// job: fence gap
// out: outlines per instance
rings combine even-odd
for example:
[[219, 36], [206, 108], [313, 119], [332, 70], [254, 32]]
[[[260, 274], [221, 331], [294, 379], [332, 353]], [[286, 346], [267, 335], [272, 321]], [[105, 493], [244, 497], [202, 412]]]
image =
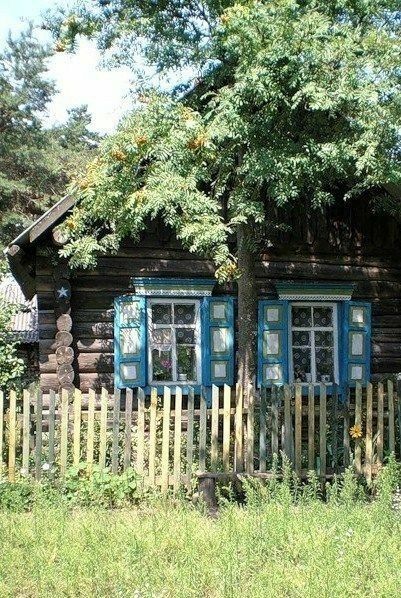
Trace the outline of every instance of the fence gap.
[[296, 384], [295, 387], [295, 456], [294, 454], [295, 471], [299, 478], [301, 475], [302, 449], [302, 388], [300, 384]]
[[133, 393], [132, 389], [126, 389], [125, 408], [125, 418], [124, 441], [124, 472], [131, 467], [132, 424], [132, 415], [133, 397]]
[[319, 449], [320, 465], [319, 469], [320, 477], [322, 484], [326, 478], [327, 463], [326, 459], [327, 449], [327, 398], [326, 385], [321, 382], [319, 389], [319, 425], [320, 431]]
[[267, 415], [267, 407], [266, 388], [262, 388], [261, 391], [260, 416], [260, 423], [259, 446], [259, 469], [261, 473], [265, 473], [267, 465], [267, 445], [266, 441], [267, 437], [267, 423], [266, 419]]
[[188, 395], [188, 404], [187, 411], [188, 415], [187, 426], [187, 452], [186, 456], [187, 464], [187, 487], [189, 491], [191, 487], [191, 481], [193, 464], [194, 456], [194, 389], [190, 387]]

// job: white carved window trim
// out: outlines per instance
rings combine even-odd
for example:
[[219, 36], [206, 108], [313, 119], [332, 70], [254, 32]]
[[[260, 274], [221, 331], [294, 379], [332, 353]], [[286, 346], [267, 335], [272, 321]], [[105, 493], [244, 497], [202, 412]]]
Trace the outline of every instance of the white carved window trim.
[[[289, 306], [288, 329], [288, 334], [289, 338], [288, 349], [289, 377], [290, 381], [294, 382], [293, 350], [292, 331], [303, 331], [311, 333], [311, 364], [312, 384], [319, 384], [320, 382], [316, 380], [316, 363], [315, 340], [315, 332], [322, 331], [333, 331], [334, 380], [329, 383], [339, 383], [339, 355], [338, 348], [339, 344], [338, 333], [338, 327], [337, 304], [332, 302], [325, 302], [321, 301], [317, 302], [305, 301], [296, 302], [292, 301]], [[292, 307], [332, 307], [333, 311], [333, 327], [319, 327], [315, 326], [307, 327], [292, 327]], [[303, 382], [300, 384], [308, 385], [310, 382]]]
[[[201, 376], [201, 326], [200, 301], [191, 298], [185, 299], [181, 299], [173, 298], [169, 299], [163, 298], [148, 299], [147, 314], [147, 329], [148, 351], [148, 379], [149, 385], [156, 386], [183, 385], [198, 385], [202, 383]], [[153, 368], [152, 351], [153, 347], [152, 338], [152, 331], [155, 329], [164, 329], [170, 327], [172, 342], [172, 381], [162, 381], [153, 379]], [[195, 348], [196, 364], [197, 380], [187, 380], [184, 382], [178, 380], [177, 363], [177, 347], [175, 334], [175, 330], [182, 328], [190, 328], [195, 330]], [[189, 304], [195, 305], [195, 320], [194, 324], [174, 324], [174, 305], [180, 304], [190, 305]], [[172, 323], [168, 325], [160, 324], [154, 324], [152, 321], [152, 306], [156, 304], [167, 304], [172, 306]]]

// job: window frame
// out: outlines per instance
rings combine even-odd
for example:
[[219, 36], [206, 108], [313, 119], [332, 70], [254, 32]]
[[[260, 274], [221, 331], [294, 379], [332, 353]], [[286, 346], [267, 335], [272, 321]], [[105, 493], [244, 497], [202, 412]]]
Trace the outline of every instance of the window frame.
[[[198, 386], [202, 384], [202, 365], [201, 334], [201, 300], [191, 297], [186, 298], [182, 297], [178, 298], [171, 297], [165, 298], [152, 297], [147, 300], [147, 323], [146, 330], [148, 369], [147, 379], [150, 386]], [[153, 364], [152, 353], [153, 345], [151, 341], [151, 333], [153, 329], [161, 329], [169, 327], [172, 332], [178, 328], [193, 328], [195, 332], [195, 352], [197, 380], [190, 380], [182, 381], [178, 380], [177, 368], [177, 345], [174, 333], [172, 336], [172, 359], [173, 365], [172, 369], [173, 377], [176, 376], [176, 381], [153, 380]], [[152, 323], [152, 306], [156, 304], [167, 304], [171, 305], [188, 304], [195, 304], [195, 323], [190, 325], [179, 325], [172, 323], [168, 325], [156, 324]]]
[[[339, 384], [339, 368], [340, 364], [339, 345], [338, 306], [337, 302], [321, 301], [310, 301], [289, 301], [288, 326], [288, 367], [289, 383], [295, 383], [294, 377], [293, 354], [293, 341], [292, 310], [293, 307], [323, 307], [325, 306], [333, 308], [333, 324], [332, 328], [333, 332], [334, 372], [334, 379], [327, 384]], [[314, 339], [314, 334], [311, 334], [311, 364], [312, 374], [316, 374], [316, 357]], [[320, 330], [327, 331], [329, 327], [295, 327], [296, 331], [299, 329], [304, 331], [315, 332]], [[310, 382], [304, 382], [296, 383], [306, 387], [310, 384], [316, 385], [321, 383], [313, 380]]]

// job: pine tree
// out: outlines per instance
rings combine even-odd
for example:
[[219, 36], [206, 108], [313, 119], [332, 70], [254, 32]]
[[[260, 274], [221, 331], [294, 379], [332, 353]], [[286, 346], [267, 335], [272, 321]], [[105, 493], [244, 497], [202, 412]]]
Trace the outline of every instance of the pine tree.
[[9, 35], [4, 50], [0, 52], [0, 245], [6, 244], [59, 198], [63, 194], [72, 175], [81, 171], [98, 143], [98, 136], [89, 130], [90, 117], [85, 106], [70, 111], [68, 120], [64, 125], [48, 128], [43, 125], [43, 118], [56, 91], [54, 83], [47, 78], [47, 60], [54, 50], [42, 44], [36, 39], [32, 25], [16, 37]]

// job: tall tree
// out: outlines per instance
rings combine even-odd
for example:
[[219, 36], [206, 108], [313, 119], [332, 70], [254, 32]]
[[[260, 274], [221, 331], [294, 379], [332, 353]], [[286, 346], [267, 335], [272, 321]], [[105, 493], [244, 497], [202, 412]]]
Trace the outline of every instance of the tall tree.
[[181, 98], [154, 95], [104, 144], [99, 159], [91, 165], [85, 179], [81, 181], [77, 209], [68, 224], [72, 239], [65, 251], [75, 265], [92, 266], [98, 252], [117, 247], [123, 237], [143, 229], [147, 217], [161, 216], [191, 250], [213, 255], [219, 277], [238, 279], [239, 343], [239, 380], [247, 386], [255, 372], [256, 296], [254, 259], [272, 229], [280, 225], [276, 208], [302, 203], [306, 210], [322, 209], [334, 201], [334, 190], [342, 189], [343, 199], [349, 201], [367, 190], [388, 183], [400, 184], [401, 80], [399, 62], [401, 47], [399, 2], [388, 0], [282, 0], [231, 2], [205, 2], [112, 0], [100, 2], [81, 2], [73, 15], [57, 17], [52, 24], [63, 48], [73, 47], [77, 33], [95, 36], [104, 47], [113, 46], [122, 61], [133, 60], [128, 47], [141, 48], [149, 63], [166, 73], [171, 67], [194, 66], [203, 74], [195, 89]]
[[52, 54], [51, 47], [43, 46], [36, 38], [32, 26], [15, 38], [10, 33], [4, 50], [0, 54], [0, 244], [7, 243], [28, 224], [54, 202], [54, 196], [61, 195], [73, 174], [77, 174], [89, 157], [93, 157], [92, 149], [97, 143], [99, 137], [89, 131], [90, 117], [85, 106], [72, 110], [66, 124], [46, 129], [42, 122], [49, 104], [56, 92], [54, 83], [47, 78], [47, 60]]

